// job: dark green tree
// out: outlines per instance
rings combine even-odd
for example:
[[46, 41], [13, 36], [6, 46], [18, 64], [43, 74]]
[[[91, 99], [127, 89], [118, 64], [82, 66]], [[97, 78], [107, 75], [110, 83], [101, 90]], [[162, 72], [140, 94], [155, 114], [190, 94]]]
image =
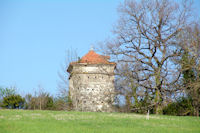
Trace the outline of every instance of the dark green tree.
[[52, 97], [48, 95], [46, 97], [47, 100], [45, 109], [49, 110], [53, 110], [54, 108], [54, 102], [53, 97]]
[[194, 116], [195, 114], [198, 118], [199, 117], [200, 101], [200, 25], [196, 24], [191, 26], [186, 28], [186, 29], [181, 35], [181, 44], [184, 50], [183, 55], [182, 53], [182, 58], [181, 62], [183, 78], [183, 85], [185, 89], [186, 93], [192, 100], [192, 104], [194, 108]]
[[23, 108], [24, 107], [25, 99], [23, 98], [19, 95], [9, 95], [11, 96], [4, 97], [3, 100], [3, 107], [8, 108], [14, 109], [19, 108]]
[[163, 110], [163, 114], [167, 115], [171, 115], [184, 116], [188, 115], [192, 116], [194, 113], [194, 108], [192, 104], [192, 98], [188, 97], [181, 97], [179, 98], [174, 102], [167, 105]]
[[4, 106], [2, 105], [3, 103], [3, 98], [6, 97], [10, 96], [11, 95], [15, 95], [16, 93], [16, 92], [15, 88], [11, 87], [12, 88], [6, 88], [0, 87], [0, 106]]
[[2, 98], [5, 97], [16, 94], [15, 88], [4, 88], [0, 87], [0, 99], [4, 99]]

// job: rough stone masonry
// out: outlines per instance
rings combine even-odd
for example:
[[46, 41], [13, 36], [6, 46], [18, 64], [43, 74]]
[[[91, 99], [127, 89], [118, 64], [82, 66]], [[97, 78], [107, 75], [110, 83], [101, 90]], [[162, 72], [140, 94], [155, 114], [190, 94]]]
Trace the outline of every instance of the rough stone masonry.
[[70, 74], [69, 79], [69, 86], [70, 96], [72, 101], [73, 107], [73, 109], [79, 111], [106, 112], [110, 112], [114, 111], [112, 107], [114, 100], [115, 93], [114, 82], [114, 71], [116, 64], [116, 63], [108, 61], [110, 57], [108, 56], [103, 56], [96, 53], [92, 50], [90, 50], [86, 55], [82, 57], [79, 61], [75, 62], [71, 62], [67, 70]]

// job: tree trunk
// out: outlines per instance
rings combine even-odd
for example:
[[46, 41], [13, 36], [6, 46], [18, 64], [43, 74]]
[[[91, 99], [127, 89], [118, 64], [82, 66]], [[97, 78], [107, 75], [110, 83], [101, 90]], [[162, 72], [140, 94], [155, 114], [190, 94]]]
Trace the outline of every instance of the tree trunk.
[[200, 106], [196, 107], [196, 117], [199, 117], [199, 107]]
[[156, 96], [155, 100], [156, 104], [155, 109], [156, 112], [155, 112], [158, 116], [158, 114], [162, 114], [162, 108], [160, 102], [160, 93], [158, 89], [156, 92]]
[[160, 67], [159, 70], [157, 73], [155, 79], [156, 77], [156, 96], [155, 100], [156, 104], [156, 109], [155, 110], [157, 115], [160, 114], [162, 114], [161, 99], [161, 95], [160, 90], [161, 90], [160, 75]]
[[40, 100], [40, 111], [41, 109], [41, 98]]
[[126, 98], [126, 105], [127, 109], [126, 107], [128, 113], [129, 111], [130, 113], [131, 107], [131, 99], [130, 95], [126, 95], [125, 100]]

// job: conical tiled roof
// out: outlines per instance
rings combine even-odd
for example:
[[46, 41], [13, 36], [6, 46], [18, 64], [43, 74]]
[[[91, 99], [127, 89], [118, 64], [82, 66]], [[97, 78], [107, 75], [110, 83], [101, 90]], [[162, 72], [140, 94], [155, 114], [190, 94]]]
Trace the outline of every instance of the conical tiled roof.
[[71, 62], [70, 64], [86, 63], [89, 64], [114, 64], [116, 63], [112, 62], [107, 61], [111, 58], [108, 56], [103, 56], [98, 54], [92, 50], [90, 50], [87, 54], [82, 57], [78, 62]]
[[96, 53], [92, 50], [91, 50], [84, 56], [83, 56], [79, 62], [81, 63], [96, 64], [110, 64], [110, 63], [106, 58], [106, 56], [103, 56]]
[[111, 58], [109, 56], [105, 56], [97, 54], [97, 53], [92, 50], [90, 50], [87, 54], [82, 57], [79, 61], [75, 62], [71, 62], [67, 70], [69, 72], [71, 68], [74, 64], [106, 64], [115, 65], [116, 67], [116, 63], [115, 62], [111, 62], [107, 61]]

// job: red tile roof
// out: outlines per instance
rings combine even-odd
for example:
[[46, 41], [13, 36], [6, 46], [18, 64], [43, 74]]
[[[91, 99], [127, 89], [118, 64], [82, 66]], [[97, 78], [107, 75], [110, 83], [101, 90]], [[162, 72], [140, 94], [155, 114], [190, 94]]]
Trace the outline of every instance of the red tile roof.
[[108, 61], [110, 58], [110, 56], [103, 56], [98, 54], [92, 50], [90, 50], [87, 54], [82, 57], [78, 62], [72, 62], [71, 64], [83, 63], [92, 64], [116, 64], [114, 62], [110, 62]]

